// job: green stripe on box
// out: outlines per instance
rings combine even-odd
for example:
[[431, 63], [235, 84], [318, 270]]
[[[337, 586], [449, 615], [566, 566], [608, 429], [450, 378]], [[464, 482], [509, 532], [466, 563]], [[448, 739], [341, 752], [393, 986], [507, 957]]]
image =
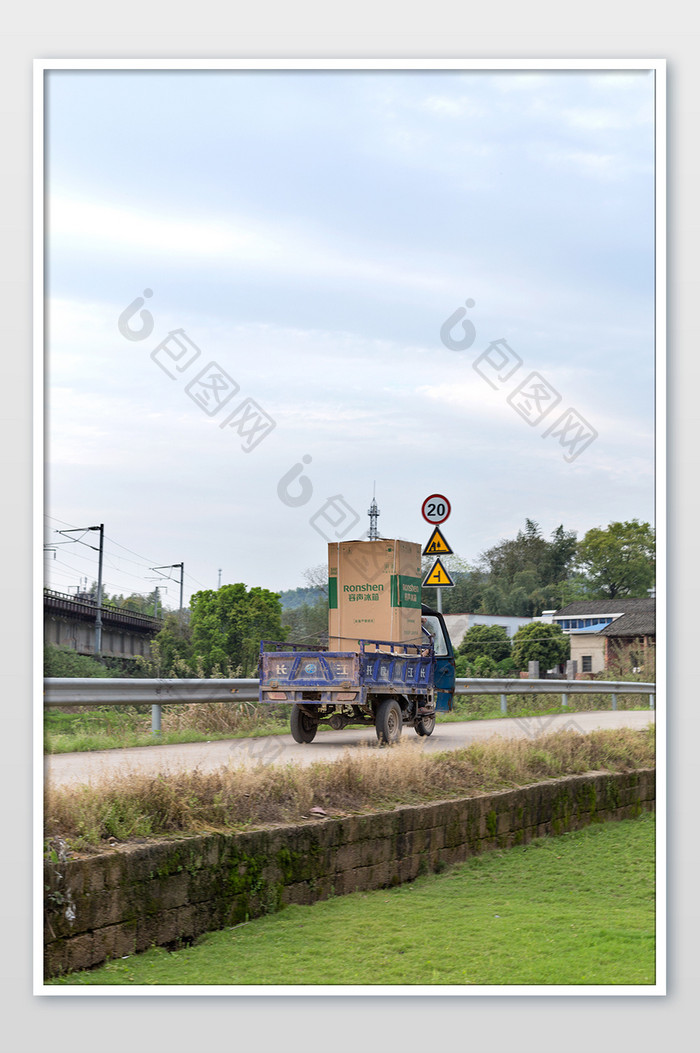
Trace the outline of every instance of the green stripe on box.
[[419, 609], [421, 605], [421, 578], [402, 575], [391, 575], [391, 603], [392, 607], [410, 608]]
[[338, 609], [338, 601], [337, 578], [330, 576], [328, 584], [328, 592], [329, 602], [328, 600], [329, 609]]

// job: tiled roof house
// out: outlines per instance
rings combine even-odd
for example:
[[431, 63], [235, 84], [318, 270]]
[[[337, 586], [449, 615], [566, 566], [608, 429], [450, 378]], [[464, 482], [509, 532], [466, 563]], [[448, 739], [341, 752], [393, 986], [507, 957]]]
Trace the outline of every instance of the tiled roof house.
[[647, 649], [654, 645], [656, 635], [655, 598], [619, 598], [614, 600], [576, 601], [557, 611], [552, 615], [553, 623], [561, 625], [563, 631], [571, 636], [571, 658], [576, 661], [579, 673], [594, 673], [603, 671], [614, 658], [623, 658], [628, 653], [631, 669], [643, 666]]

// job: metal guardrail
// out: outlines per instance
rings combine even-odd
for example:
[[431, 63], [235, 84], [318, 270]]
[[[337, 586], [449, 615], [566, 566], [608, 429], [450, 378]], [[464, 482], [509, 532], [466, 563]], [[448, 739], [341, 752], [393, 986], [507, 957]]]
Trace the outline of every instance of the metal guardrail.
[[184, 704], [202, 702], [220, 702], [240, 700], [259, 700], [258, 679], [165, 679], [143, 678], [96, 678], [45, 678], [44, 683], [44, 704], [48, 707], [71, 705], [76, 706], [94, 706], [160, 704]]
[[[159, 679], [125, 678], [45, 678], [44, 683], [44, 707], [74, 706], [152, 705], [152, 732], [161, 731], [161, 705], [241, 701], [259, 701], [259, 679]], [[616, 711], [618, 695], [647, 694], [651, 710], [655, 707], [656, 684], [631, 681], [614, 682], [587, 680], [508, 679], [456, 678], [455, 695], [499, 695], [501, 714], [507, 714], [507, 695], [557, 694], [561, 696], [563, 708], [568, 708], [570, 695], [610, 694], [612, 698], [612, 709]]]

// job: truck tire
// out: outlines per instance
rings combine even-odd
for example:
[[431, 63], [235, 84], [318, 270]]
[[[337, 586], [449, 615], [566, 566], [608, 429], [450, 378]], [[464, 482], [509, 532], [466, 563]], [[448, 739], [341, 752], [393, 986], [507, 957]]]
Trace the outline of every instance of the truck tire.
[[434, 730], [436, 721], [435, 715], [423, 716], [415, 723], [415, 730], [419, 736], [430, 736]]
[[312, 742], [316, 735], [318, 728], [318, 722], [303, 711], [299, 705], [293, 704], [290, 723], [292, 736], [297, 743], [308, 743]]
[[398, 742], [401, 736], [402, 724], [402, 716], [400, 706], [395, 699], [390, 698], [382, 702], [378, 708], [375, 721], [376, 732], [380, 743], [390, 745]]

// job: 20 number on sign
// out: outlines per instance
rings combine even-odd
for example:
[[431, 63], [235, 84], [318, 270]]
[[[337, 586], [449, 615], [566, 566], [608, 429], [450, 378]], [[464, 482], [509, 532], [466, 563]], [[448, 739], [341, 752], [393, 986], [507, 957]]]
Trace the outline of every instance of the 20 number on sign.
[[434, 494], [426, 498], [422, 506], [422, 514], [424, 519], [431, 524], [439, 524], [445, 521], [449, 517], [451, 509], [449, 501], [442, 495], [438, 494]]

